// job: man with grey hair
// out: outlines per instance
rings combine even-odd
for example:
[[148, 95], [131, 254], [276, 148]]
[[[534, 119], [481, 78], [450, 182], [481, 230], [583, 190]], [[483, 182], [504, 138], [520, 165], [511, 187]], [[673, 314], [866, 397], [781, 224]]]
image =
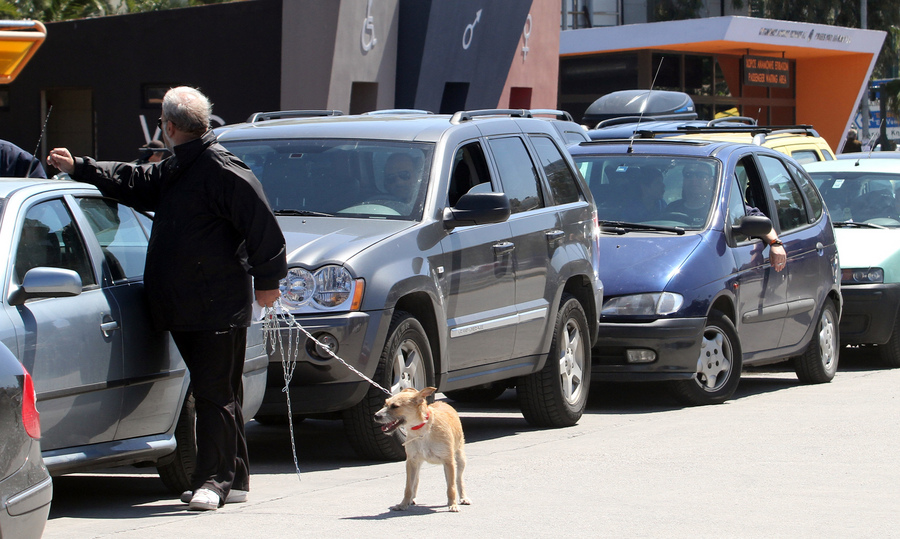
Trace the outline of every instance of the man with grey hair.
[[191, 510], [215, 510], [223, 504], [246, 501], [249, 484], [249, 465], [241, 406], [243, 365], [254, 292], [257, 303], [270, 307], [280, 294], [279, 280], [287, 274], [284, 237], [264, 195], [260, 182], [245, 164], [219, 144], [210, 128], [211, 103], [195, 88], [177, 87], [166, 92], [159, 121], [165, 143], [174, 156], [160, 163], [145, 165], [117, 162], [98, 162], [88, 157], [74, 158], [66, 148], [53, 148], [46, 162], [78, 180], [95, 185], [107, 196], [140, 210], [155, 213], [147, 254], [144, 281], [154, 326], [170, 331], [191, 375], [191, 390], [196, 406], [197, 459], [190, 490], [181, 495]]

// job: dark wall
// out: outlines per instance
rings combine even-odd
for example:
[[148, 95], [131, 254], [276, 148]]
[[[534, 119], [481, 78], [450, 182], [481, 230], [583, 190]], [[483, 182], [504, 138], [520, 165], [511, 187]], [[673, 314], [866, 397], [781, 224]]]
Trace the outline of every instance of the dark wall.
[[[208, 95], [213, 103], [213, 113], [228, 123], [243, 121], [254, 111], [279, 109], [280, 94], [281, 38], [281, 0], [256, 0], [173, 10], [47, 24], [47, 38], [30, 63], [9, 87], [10, 110], [0, 112], [0, 138], [8, 139], [31, 151], [37, 142], [43, 120], [41, 116], [41, 90], [66, 88], [91, 88], [93, 93], [94, 147], [98, 159], [129, 160], [137, 158], [137, 148], [146, 142], [139, 117], [145, 116], [152, 137], [160, 106], [142, 107], [142, 88], [144, 84], [196, 86]], [[65, 121], [54, 109], [49, 120], [50, 125]]]
[[[519, 0], [494, 0], [487, 2], [476, 0], [435, 1], [431, 0], [400, 0], [400, 29], [398, 47], [396, 106], [403, 108], [416, 108], [440, 112], [442, 103], [459, 103], [455, 98], [444, 99], [445, 83], [453, 83], [458, 90], [461, 84], [468, 83], [468, 91], [464, 100], [464, 109], [495, 108], [502, 93], [532, 2]], [[474, 25], [468, 49], [462, 47], [467, 25]], [[482, 10], [479, 20], [475, 23], [476, 11]]]

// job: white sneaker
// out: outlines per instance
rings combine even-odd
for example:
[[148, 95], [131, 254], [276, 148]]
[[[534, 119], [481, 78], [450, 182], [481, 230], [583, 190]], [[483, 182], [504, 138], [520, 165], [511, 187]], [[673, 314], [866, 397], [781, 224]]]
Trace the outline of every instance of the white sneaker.
[[189, 503], [189, 510], [206, 511], [218, 509], [220, 502], [219, 495], [209, 489], [201, 488], [194, 493]]
[[[247, 501], [248, 491], [236, 489], [232, 489], [228, 494], [225, 501], [227, 503], [243, 503]], [[184, 503], [189, 503], [193, 497], [193, 491], [188, 490], [181, 493], [180, 500]]]
[[248, 495], [248, 491], [236, 489], [231, 489], [226, 497], [225, 503], [243, 503], [247, 501]]

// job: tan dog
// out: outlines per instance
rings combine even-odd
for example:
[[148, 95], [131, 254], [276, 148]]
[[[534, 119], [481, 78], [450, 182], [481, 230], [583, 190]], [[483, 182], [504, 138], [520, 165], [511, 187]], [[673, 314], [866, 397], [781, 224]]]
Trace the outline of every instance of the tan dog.
[[418, 391], [410, 387], [387, 399], [383, 408], [375, 414], [375, 420], [382, 425], [382, 431], [389, 435], [401, 426], [405, 427], [407, 438], [405, 443], [407, 480], [403, 499], [398, 505], [392, 506], [390, 510], [406, 510], [414, 501], [418, 486], [419, 473], [422, 463], [443, 464], [447, 483], [448, 506], [451, 512], [459, 512], [459, 504], [468, 505], [472, 502], [465, 495], [463, 475], [466, 463], [462, 426], [457, 412], [448, 404], [440, 401], [428, 406], [426, 399], [437, 390], [433, 386]]

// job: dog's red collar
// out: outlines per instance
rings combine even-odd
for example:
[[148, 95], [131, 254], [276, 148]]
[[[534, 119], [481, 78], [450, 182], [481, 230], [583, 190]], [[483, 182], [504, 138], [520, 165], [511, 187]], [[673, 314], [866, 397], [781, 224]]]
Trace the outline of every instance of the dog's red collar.
[[425, 426], [430, 418], [430, 413], [428, 413], [427, 415], [426, 413], [425, 421], [417, 426], [411, 427], [411, 430], [418, 430]]

